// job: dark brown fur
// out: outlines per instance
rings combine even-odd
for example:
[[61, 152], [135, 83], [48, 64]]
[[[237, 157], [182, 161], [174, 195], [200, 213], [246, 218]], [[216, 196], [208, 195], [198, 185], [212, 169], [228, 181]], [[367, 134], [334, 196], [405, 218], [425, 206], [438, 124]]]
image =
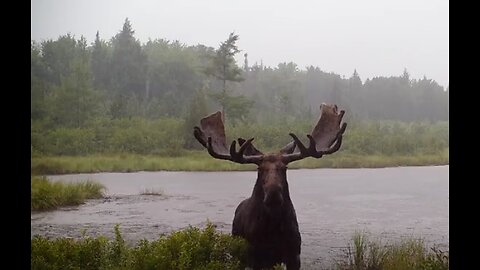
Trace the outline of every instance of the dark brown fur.
[[[295, 211], [293, 204], [290, 198], [288, 183], [286, 178], [287, 164], [308, 157], [318, 158], [338, 151], [342, 142], [342, 136], [346, 128], [346, 123], [341, 124], [344, 111], [338, 111], [336, 105], [321, 104], [320, 108], [321, 116], [308, 138], [310, 143], [307, 148], [295, 134], [289, 133], [293, 140], [276, 154], [264, 154], [252, 145], [253, 138], [247, 140], [239, 138], [231, 143], [230, 148], [227, 147], [225, 132], [221, 113], [217, 112], [203, 118], [200, 122], [200, 127], [194, 127], [194, 136], [208, 151], [211, 156], [217, 159], [227, 160], [242, 164], [256, 164], [258, 168], [258, 176], [251, 197], [241, 202], [236, 209], [232, 229], [232, 234], [246, 239], [249, 244], [248, 265], [255, 269], [272, 268], [274, 265], [284, 263], [288, 270], [298, 270], [300, 266], [301, 238]], [[237, 140], [241, 149], [236, 150]]]
[[300, 269], [301, 238], [295, 211], [290, 197], [286, 173], [287, 168], [279, 155], [266, 155], [263, 161], [258, 168], [258, 176], [251, 197], [241, 202], [236, 209], [232, 230], [233, 235], [244, 237], [250, 244], [249, 255], [249, 265], [255, 269], [270, 268], [276, 264], [285, 263], [288, 269]]

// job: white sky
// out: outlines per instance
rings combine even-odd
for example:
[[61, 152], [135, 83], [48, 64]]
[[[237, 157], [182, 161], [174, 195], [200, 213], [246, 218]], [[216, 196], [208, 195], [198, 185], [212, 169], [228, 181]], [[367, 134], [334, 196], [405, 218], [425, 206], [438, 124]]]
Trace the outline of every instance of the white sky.
[[69, 33], [78, 38], [83, 34], [89, 43], [93, 42], [97, 29], [102, 39], [109, 39], [121, 30], [126, 16], [130, 21], [137, 37], [142, 43], [150, 39], [162, 38], [169, 40], [177, 40], [188, 45], [202, 44], [216, 48], [233, 31], [240, 36], [237, 45], [242, 52], [237, 57], [238, 65], [243, 65], [243, 54], [247, 52], [250, 65], [263, 60], [264, 65], [274, 67], [283, 62], [295, 62], [301, 70], [310, 65], [317, 66], [322, 70], [350, 77], [355, 68], [363, 80], [379, 76], [400, 76], [406, 67], [412, 79], [421, 79], [424, 75], [447, 88], [449, 80], [449, 0], [298, 0], [294, 1], [268, 0], [168, 0], [137, 1], [113, 0], [31, 0], [31, 39], [38, 41], [50, 39]]

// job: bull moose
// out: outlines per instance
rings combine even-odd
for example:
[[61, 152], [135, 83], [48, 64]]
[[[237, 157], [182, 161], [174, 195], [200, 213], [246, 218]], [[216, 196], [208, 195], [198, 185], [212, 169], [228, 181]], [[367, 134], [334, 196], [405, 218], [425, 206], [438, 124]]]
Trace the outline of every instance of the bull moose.
[[294, 133], [288, 134], [294, 139], [278, 152], [264, 154], [252, 145], [253, 138], [246, 140], [242, 138], [237, 138], [240, 148], [236, 150], [236, 140], [227, 149], [225, 132], [221, 112], [214, 113], [201, 119], [200, 126], [194, 127], [194, 136], [208, 151], [213, 158], [231, 161], [242, 164], [256, 164], [258, 168], [258, 176], [251, 197], [244, 200], [236, 207], [232, 228], [232, 235], [243, 237], [249, 243], [247, 264], [254, 269], [270, 268], [277, 264], [284, 263], [288, 270], [300, 268], [301, 237], [294, 207], [290, 197], [286, 173], [288, 163], [309, 157], [320, 158], [324, 155], [334, 153], [340, 148], [342, 141], [342, 136], [346, 128], [346, 123], [341, 124], [345, 111], [337, 109], [336, 105], [322, 103], [320, 107], [320, 117], [312, 132], [308, 134], [309, 146], [305, 146]]

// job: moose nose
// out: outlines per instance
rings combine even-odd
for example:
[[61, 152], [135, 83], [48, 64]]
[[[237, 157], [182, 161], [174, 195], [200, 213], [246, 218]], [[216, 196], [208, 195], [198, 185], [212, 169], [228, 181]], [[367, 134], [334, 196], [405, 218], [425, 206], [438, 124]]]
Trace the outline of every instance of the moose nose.
[[276, 206], [281, 206], [283, 203], [283, 196], [280, 187], [272, 187], [272, 189], [266, 192], [264, 199], [264, 201], [265, 205], [269, 207]]

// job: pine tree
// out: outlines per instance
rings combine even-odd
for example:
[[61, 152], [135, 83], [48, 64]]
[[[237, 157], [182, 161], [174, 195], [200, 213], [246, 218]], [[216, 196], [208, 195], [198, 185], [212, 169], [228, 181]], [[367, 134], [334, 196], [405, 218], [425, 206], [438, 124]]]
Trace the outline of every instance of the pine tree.
[[225, 113], [227, 104], [230, 96], [227, 90], [227, 81], [236, 82], [240, 82], [244, 80], [244, 79], [241, 75], [242, 70], [238, 67], [234, 58], [234, 55], [240, 52], [236, 45], [239, 37], [232, 32], [227, 40], [221, 43], [215, 54], [211, 59], [210, 65], [206, 68], [205, 73], [210, 76], [212, 76], [222, 82], [222, 88], [221, 93], [212, 95], [213, 98], [221, 105], [222, 109], [222, 116], [225, 117]]
[[100, 89], [105, 90], [110, 87], [110, 75], [109, 73], [110, 67], [108, 51], [108, 46], [105, 41], [101, 40], [98, 31], [97, 31], [95, 40], [92, 47], [91, 62], [91, 66], [93, 78], [93, 84], [96, 89]]
[[115, 91], [113, 95], [113, 103], [114, 107], [111, 111], [114, 118], [122, 117], [128, 114], [127, 109], [128, 100], [134, 96], [138, 99], [143, 99], [145, 95], [145, 90], [147, 59], [142, 49], [140, 42], [133, 37], [134, 31], [129, 21], [126, 17], [122, 30], [112, 39], [113, 50], [111, 70], [112, 74], [113, 90]]

